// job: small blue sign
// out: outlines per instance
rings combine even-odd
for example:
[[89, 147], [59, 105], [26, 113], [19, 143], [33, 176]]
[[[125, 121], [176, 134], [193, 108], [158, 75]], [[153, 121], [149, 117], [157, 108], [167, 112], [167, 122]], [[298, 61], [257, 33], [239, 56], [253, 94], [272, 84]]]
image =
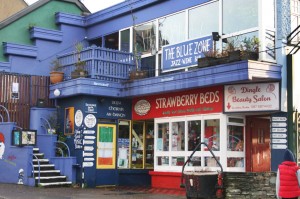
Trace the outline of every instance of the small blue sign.
[[190, 40], [185, 42], [167, 46], [163, 46], [162, 51], [162, 70], [163, 72], [169, 70], [181, 68], [189, 66], [197, 65], [198, 63], [198, 59], [204, 56], [203, 52], [207, 52], [213, 49], [213, 43], [212, 36], [209, 36], [192, 40]]

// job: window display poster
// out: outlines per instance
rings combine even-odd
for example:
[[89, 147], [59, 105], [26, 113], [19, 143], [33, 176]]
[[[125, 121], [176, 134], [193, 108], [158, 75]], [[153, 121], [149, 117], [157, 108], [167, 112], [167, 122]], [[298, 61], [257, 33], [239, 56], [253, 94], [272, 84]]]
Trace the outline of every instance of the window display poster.
[[115, 164], [116, 138], [115, 133], [116, 135], [116, 126], [114, 125], [104, 124], [100, 124], [98, 125], [97, 138], [97, 169], [106, 168], [115, 168]]
[[65, 108], [65, 115], [64, 119], [65, 117], [64, 124], [64, 133], [67, 134], [74, 134], [74, 107], [67, 107], [69, 108]]
[[118, 167], [121, 168], [128, 168], [129, 156], [129, 139], [121, 138], [119, 138], [118, 141]]

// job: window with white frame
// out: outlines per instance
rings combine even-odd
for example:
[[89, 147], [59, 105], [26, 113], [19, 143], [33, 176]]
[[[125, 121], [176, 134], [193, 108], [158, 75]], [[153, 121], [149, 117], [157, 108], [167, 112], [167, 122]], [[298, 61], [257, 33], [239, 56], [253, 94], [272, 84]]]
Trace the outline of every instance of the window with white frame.
[[245, 129], [244, 131], [245, 125], [244, 118], [232, 117], [228, 117], [227, 128], [227, 167], [230, 168], [235, 168], [244, 169], [245, 167]]
[[[138, 24], [133, 27], [130, 34], [126, 31], [122, 30], [121, 34], [121, 45], [120, 49], [132, 49], [133, 52], [141, 54], [142, 69], [148, 71], [148, 76], [156, 76], [161, 74], [161, 46], [179, 43], [191, 39], [198, 38], [212, 34], [212, 32], [217, 32], [221, 35], [223, 39], [227, 38], [251, 36], [253, 35], [257, 36], [260, 42], [259, 51], [261, 60], [270, 61], [275, 61], [275, 37], [276, 33], [275, 26], [275, 0], [266, 0], [262, 1], [256, 0], [214, 0], [206, 3], [165, 16], [153, 20], [142, 24]], [[298, 24], [299, 2], [295, 0], [290, 3], [295, 14], [292, 20], [295, 27]], [[131, 35], [131, 48], [126, 47], [128, 35]], [[222, 39], [217, 44], [217, 49], [222, 49]], [[148, 60], [143, 61], [144, 58]]]
[[213, 2], [202, 6], [191, 9], [188, 12], [189, 20], [188, 18], [189, 26], [188, 33], [189, 39], [198, 38], [212, 34], [212, 32], [218, 32], [219, 26], [219, 3], [217, 2]]
[[[219, 161], [220, 159], [221, 149], [220, 145], [222, 136], [220, 134], [220, 130], [221, 122], [226, 120], [222, 120], [222, 115], [216, 114], [216, 115], [180, 117], [155, 119], [155, 158], [154, 163], [155, 170], [168, 171], [172, 170], [175, 171], [180, 171], [184, 163], [195, 149], [195, 153], [188, 165], [189, 169], [191, 169], [195, 166], [212, 167], [218, 167], [216, 160], [212, 156], [209, 150], [210, 148], [215, 154]], [[223, 139], [227, 138], [223, 135]]]

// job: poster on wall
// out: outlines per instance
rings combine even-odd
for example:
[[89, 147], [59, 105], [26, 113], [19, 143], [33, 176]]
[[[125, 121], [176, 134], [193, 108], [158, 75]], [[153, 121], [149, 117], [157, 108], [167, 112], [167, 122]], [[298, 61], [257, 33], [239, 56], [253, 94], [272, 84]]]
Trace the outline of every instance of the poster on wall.
[[108, 168], [115, 168], [115, 163], [116, 143], [116, 135], [115, 137], [116, 131], [116, 125], [103, 124], [99, 124], [97, 130], [97, 169]]
[[276, 111], [280, 109], [280, 93], [279, 82], [269, 82], [267, 83], [248, 84], [228, 85], [224, 86], [224, 112], [240, 112], [261, 111]]
[[64, 134], [74, 134], [74, 107], [67, 107], [69, 108], [65, 108], [64, 130]]
[[28, 145], [32, 146], [36, 145], [36, 143], [37, 131], [35, 130], [22, 130], [21, 135], [21, 145]]

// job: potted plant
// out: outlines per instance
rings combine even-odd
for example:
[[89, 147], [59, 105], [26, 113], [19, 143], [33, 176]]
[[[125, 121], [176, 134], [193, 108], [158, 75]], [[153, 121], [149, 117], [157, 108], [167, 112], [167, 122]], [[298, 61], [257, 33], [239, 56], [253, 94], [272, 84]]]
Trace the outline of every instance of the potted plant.
[[62, 67], [58, 59], [57, 58], [55, 59], [51, 62], [52, 65], [50, 73], [50, 82], [53, 84], [58, 83], [62, 81], [63, 81], [64, 76], [64, 72], [60, 71], [62, 70]]
[[226, 63], [228, 58], [226, 53], [222, 52], [218, 52], [220, 51], [218, 50], [211, 49], [211, 50], [204, 52], [203, 51], [204, 57], [198, 59], [198, 67], [202, 68], [205, 67], [215, 65], [222, 64]]
[[241, 59], [241, 51], [238, 45], [237, 38], [233, 39], [232, 38], [228, 39], [225, 47], [222, 51], [228, 55], [228, 62], [233, 62], [242, 60]]
[[242, 41], [240, 49], [241, 49], [241, 59], [244, 60], [258, 60], [259, 52], [260, 40], [255, 36], [251, 38], [246, 38]]
[[48, 115], [47, 119], [48, 125], [49, 123], [49, 128], [47, 130], [48, 134], [56, 134], [57, 130], [59, 129], [59, 125], [57, 116], [57, 112], [52, 112], [52, 113]]
[[71, 72], [71, 76], [72, 78], [85, 77], [87, 76], [87, 71], [85, 70], [86, 62], [81, 60], [81, 59], [80, 55], [82, 50], [83, 50], [83, 46], [82, 42], [77, 42], [75, 45], [75, 55], [77, 60], [75, 64], [75, 70]]

